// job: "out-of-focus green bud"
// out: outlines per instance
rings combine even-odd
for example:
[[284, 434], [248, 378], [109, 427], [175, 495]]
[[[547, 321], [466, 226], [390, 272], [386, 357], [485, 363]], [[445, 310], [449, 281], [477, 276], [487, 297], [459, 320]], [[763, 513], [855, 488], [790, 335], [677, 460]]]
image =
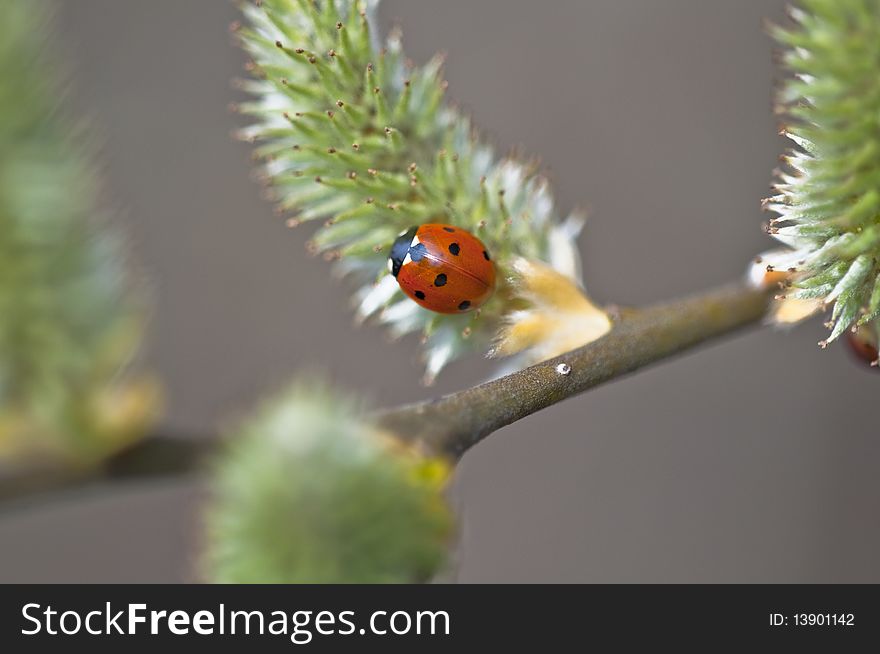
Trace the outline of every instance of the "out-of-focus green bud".
[[0, 465], [93, 465], [141, 436], [152, 422], [160, 403], [160, 389], [154, 378], [125, 370], [140, 346], [143, 328], [142, 296], [130, 283], [123, 246], [100, 207], [98, 183], [81, 139], [76, 138], [58, 103], [63, 85], [48, 56], [47, 10], [43, 3], [26, 0], [0, 1]]
[[323, 385], [299, 382], [269, 402], [234, 432], [216, 467], [207, 515], [205, 575], [214, 582], [251, 583], [415, 582], [427, 580], [444, 565], [453, 523], [443, 492], [449, 469], [446, 461], [415, 450], [373, 427], [361, 405]]

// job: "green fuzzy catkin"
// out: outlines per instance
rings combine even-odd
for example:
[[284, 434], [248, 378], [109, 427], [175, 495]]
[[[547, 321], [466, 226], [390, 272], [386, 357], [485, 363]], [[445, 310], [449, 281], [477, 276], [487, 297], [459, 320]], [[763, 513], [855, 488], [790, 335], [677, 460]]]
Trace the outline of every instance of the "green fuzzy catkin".
[[510, 296], [501, 288], [478, 312], [440, 317], [420, 307], [402, 294], [385, 266], [391, 243], [400, 232], [424, 222], [448, 222], [468, 229], [485, 242], [498, 268], [499, 285], [503, 287], [510, 275], [510, 262], [517, 256], [544, 260], [571, 277], [579, 277], [577, 252], [572, 243], [581, 225], [578, 216], [559, 221], [546, 181], [530, 166], [511, 159], [501, 160], [475, 136], [467, 118], [445, 104], [440, 57], [419, 68], [404, 60], [399, 33], [393, 32], [380, 50], [369, 17], [376, 2], [267, 0], [241, 5], [246, 23], [233, 29], [252, 61], [248, 66], [251, 75], [240, 87], [252, 97], [238, 108], [254, 122], [240, 131], [241, 137], [255, 143], [262, 175], [283, 212], [297, 212], [290, 224], [327, 218], [309, 245], [337, 262], [337, 269], [355, 279], [357, 315], [362, 319], [376, 314], [397, 335], [418, 331], [425, 337], [426, 378], [431, 379], [449, 361], [471, 351], [486, 351], [504, 313], [510, 309]]
[[[779, 172], [775, 189], [778, 193], [767, 201], [768, 207], [780, 215], [770, 223], [770, 233], [795, 250], [795, 289], [812, 290], [806, 293], [791, 292], [791, 297], [821, 297], [827, 305], [833, 303], [830, 335], [823, 345], [839, 337], [848, 328], [877, 321], [880, 302], [880, 96], [880, 0], [803, 0], [798, 8], [791, 9], [792, 27], [773, 29], [774, 37], [787, 48], [782, 61], [793, 75], [784, 83], [780, 96], [780, 108], [788, 120], [784, 133], [797, 144], [786, 156], [787, 169]], [[814, 289], [828, 289], [826, 293], [818, 296]]]
[[96, 180], [79, 144], [58, 109], [61, 84], [46, 56], [47, 10], [43, 3], [26, 0], [6, 0], [0, 4], [0, 459], [20, 455], [24, 451], [55, 455], [82, 461], [91, 460], [118, 444], [116, 429], [128, 430], [127, 410], [137, 423], [153, 392], [143, 385], [143, 395], [108, 396], [121, 365], [130, 359], [141, 332], [124, 273], [119, 244], [98, 218]]
[[444, 565], [453, 521], [442, 492], [449, 469], [446, 462], [405, 448], [373, 428], [364, 417], [363, 407], [319, 382], [301, 380], [272, 400], [239, 428], [215, 466], [212, 500], [206, 514], [207, 529], [205, 571], [210, 581], [229, 583], [381, 583], [426, 581]]

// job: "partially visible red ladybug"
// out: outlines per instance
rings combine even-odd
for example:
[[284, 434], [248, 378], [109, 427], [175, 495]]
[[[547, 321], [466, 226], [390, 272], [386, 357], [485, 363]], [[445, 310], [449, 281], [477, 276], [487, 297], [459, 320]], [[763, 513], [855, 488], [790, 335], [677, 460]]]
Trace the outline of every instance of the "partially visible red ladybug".
[[399, 236], [392, 246], [388, 264], [390, 272], [397, 280], [404, 293], [424, 308], [444, 314], [462, 313], [478, 308], [492, 295], [495, 285], [495, 269], [486, 246], [474, 235], [458, 227], [442, 224], [426, 224], [409, 229]]
[[878, 346], [877, 337], [872, 335], [868, 328], [863, 327], [854, 332], [847, 330], [846, 341], [852, 354], [861, 362], [870, 366], [872, 370], [880, 370], [878, 366]]

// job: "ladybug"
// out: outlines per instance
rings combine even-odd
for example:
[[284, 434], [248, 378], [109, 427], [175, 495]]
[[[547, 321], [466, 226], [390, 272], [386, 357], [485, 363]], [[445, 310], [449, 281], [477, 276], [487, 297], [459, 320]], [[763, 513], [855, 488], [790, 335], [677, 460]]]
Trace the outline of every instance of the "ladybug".
[[388, 263], [389, 270], [405, 294], [426, 309], [445, 314], [463, 313], [478, 308], [492, 295], [495, 285], [495, 268], [487, 248], [476, 236], [461, 228], [444, 224], [423, 224], [403, 232], [393, 243]]
[[876, 338], [871, 338], [867, 329], [861, 328], [854, 332], [847, 330], [846, 341], [852, 354], [861, 362], [869, 366], [874, 370], [880, 370], [878, 367], [878, 347]]

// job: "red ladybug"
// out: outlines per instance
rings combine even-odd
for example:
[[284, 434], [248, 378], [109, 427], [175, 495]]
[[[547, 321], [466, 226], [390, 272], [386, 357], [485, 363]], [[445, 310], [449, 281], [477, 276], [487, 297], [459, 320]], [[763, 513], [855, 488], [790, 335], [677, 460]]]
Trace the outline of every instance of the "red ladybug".
[[487, 249], [479, 239], [467, 231], [457, 227], [443, 224], [425, 224], [410, 229], [399, 236], [392, 246], [388, 264], [390, 272], [397, 280], [404, 293], [424, 308], [444, 314], [462, 313], [478, 308], [492, 295], [495, 285], [495, 269]]
[[861, 362], [870, 366], [872, 370], [880, 370], [878, 366], [878, 347], [876, 338], [872, 338], [867, 328], [860, 328], [855, 333], [848, 330], [846, 336], [846, 341], [852, 354]]

